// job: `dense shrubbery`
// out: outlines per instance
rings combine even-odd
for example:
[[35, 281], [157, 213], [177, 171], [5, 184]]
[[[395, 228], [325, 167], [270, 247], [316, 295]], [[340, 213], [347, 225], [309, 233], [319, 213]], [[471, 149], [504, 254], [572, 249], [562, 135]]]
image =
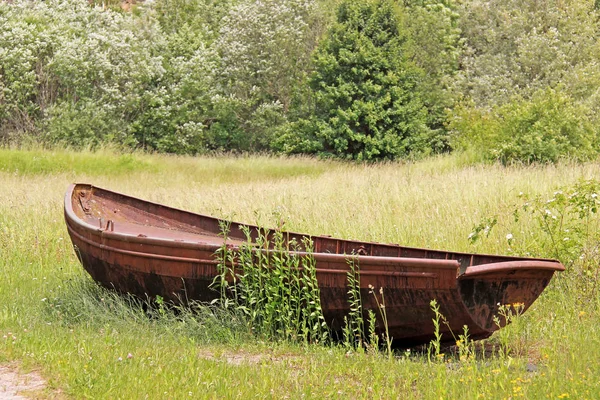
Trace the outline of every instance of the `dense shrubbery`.
[[19, 142], [28, 137], [41, 142], [90, 147], [106, 142], [164, 152], [193, 154], [211, 151], [275, 151], [309, 153], [362, 160], [393, 159], [456, 149], [472, 152], [475, 159], [508, 162], [552, 162], [565, 157], [583, 159], [595, 156], [600, 110], [600, 40], [600, 17], [593, 1], [499, 1], [407, 0], [399, 4], [386, 0], [361, 0], [339, 3], [334, 0], [157, 0], [123, 12], [117, 0], [106, 3], [82, 0], [14, 1], [0, 3], [0, 140]]
[[34, 135], [43, 140], [86, 146], [108, 141], [130, 143], [128, 126], [135, 118], [145, 90], [164, 73], [161, 57], [157, 55], [161, 40], [158, 31], [144, 28], [144, 20], [125, 14], [89, 7], [86, 1], [61, 2], [49, 1], [45, 2], [28, 2], [0, 3], [0, 66], [2, 97], [0, 104], [0, 134], [3, 138], [26, 134]]
[[421, 77], [421, 71], [407, 59], [403, 47], [406, 38], [401, 29], [400, 16], [391, 1], [365, 2], [350, 0], [340, 5], [336, 22], [317, 51], [315, 57], [315, 71], [309, 82], [315, 99], [315, 106], [311, 116], [296, 125], [300, 141], [284, 138], [286, 150], [305, 152], [310, 152], [314, 149], [325, 154], [362, 160], [382, 159], [393, 159], [421, 149], [419, 139], [427, 135], [426, 110], [417, 90]]
[[554, 162], [561, 158], [586, 159], [597, 155], [599, 149], [597, 145], [600, 77], [597, 61], [600, 56], [600, 18], [594, 1], [483, 1], [473, 0], [462, 4], [460, 24], [468, 45], [461, 59], [462, 66], [455, 81], [455, 89], [468, 99], [454, 109], [450, 126], [453, 131], [457, 148], [471, 151], [478, 158], [508, 162]]
[[592, 157], [598, 152], [597, 131], [589, 121], [589, 110], [560, 90], [549, 89], [536, 92], [529, 101], [519, 97], [500, 106], [496, 106], [487, 111], [465, 104], [459, 106], [455, 109], [454, 117], [449, 126], [458, 132], [453, 144], [458, 148], [471, 153], [473, 157], [490, 160], [498, 160], [505, 163], [523, 162], [527, 163], [538, 162], [555, 162], [562, 158], [568, 157], [572, 159], [584, 160]]

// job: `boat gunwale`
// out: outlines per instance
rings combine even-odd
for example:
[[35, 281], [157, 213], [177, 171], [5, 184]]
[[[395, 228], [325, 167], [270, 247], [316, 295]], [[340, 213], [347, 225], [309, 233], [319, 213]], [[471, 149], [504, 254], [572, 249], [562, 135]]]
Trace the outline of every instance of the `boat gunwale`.
[[[332, 262], [345, 262], [355, 260], [364, 266], [370, 265], [405, 267], [426, 267], [430, 269], [458, 269], [460, 265], [457, 260], [430, 259], [426, 258], [392, 257], [372, 256], [330, 253], [315, 253], [295, 251], [289, 252], [300, 257], [312, 255], [317, 261]], [[195, 250], [216, 252], [222, 245], [204, 243], [182, 242], [172, 240], [151, 238], [147, 237], [141, 238], [102, 230], [82, 221], [80, 225], [85, 229], [99, 235], [104, 238], [124, 242], [123, 238], [136, 240], [126, 241], [153, 246], [157, 245], [173, 249], [184, 247]], [[68, 234], [74, 234], [78, 239], [103, 250], [113, 251], [134, 256], [172, 261], [176, 261], [192, 263], [216, 263], [213, 261], [189, 257], [171, 256], [162, 254], [127, 250], [103, 244], [85, 237], [79, 233], [67, 223]], [[262, 250], [275, 254], [275, 250]], [[317, 270], [330, 271], [334, 270], [323, 268]], [[232, 249], [240, 248], [234, 245]], [[80, 218], [74, 222], [81, 222]]]
[[[74, 183], [69, 186], [65, 195], [64, 209], [67, 219], [87, 231], [93, 232], [107, 238], [126, 242], [161, 246], [175, 248], [180, 248], [200, 250], [216, 250], [227, 242], [220, 245], [174, 239], [166, 239], [136, 236], [107, 230], [91, 224], [79, 217], [73, 209], [72, 203], [75, 187], [85, 187], [89, 190], [96, 189], [110, 194], [173, 211], [211, 219], [215, 221], [225, 221], [222, 219], [187, 211], [105, 189], [90, 184]], [[553, 259], [512, 256], [478, 253], [470, 253], [402, 246], [398, 244], [392, 244], [346, 239], [341, 239], [323, 235], [311, 235], [285, 231], [284, 233], [294, 236], [307, 237], [314, 240], [315, 238], [330, 239], [375, 246], [379, 245], [396, 247], [408, 250], [445, 252], [457, 256], [473, 257], [474, 256], [495, 258], [508, 260], [498, 262], [467, 266], [466, 270], [458, 277], [471, 277], [492, 272], [515, 268], [512, 264], [520, 264], [527, 263], [527, 268], [545, 269], [557, 271], [565, 271], [564, 266], [557, 260]], [[292, 252], [299, 255], [306, 255], [311, 254], [320, 260], [336, 262], [340, 259], [348, 260], [353, 259], [358, 261], [373, 264], [380, 262], [390, 265], [398, 265], [400, 260], [435, 268], [450, 268], [460, 270], [460, 262], [455, 259], [441, 259], [422, 257], [380, 256], [316, 252]], [[227, 221], [233, 225], [246, 226], [252, 229], [268, 229], [249, 224], [232, 221]], [[159, 255], [152, 253], [143, 253], [151, 255]], [[521, 270], [523, 267], [515, 267]], [[233, 248], [238, 248], [234, 244]], [[198, 262], [197, 258], [194, 262]]]
[[565, 268], [559, 261], [547, 261], [526, 259], [521, 261], [511, 261], [478, 265], [468, 267], [464, 273], [458, 279], [467, 279], [475, 277], [480, 277], [484, 275], [499, 273], [505, 273], [514, 270], [534, 270], [539, 271], [541, 270], [556, 271], [560, 272], [565, 270]]

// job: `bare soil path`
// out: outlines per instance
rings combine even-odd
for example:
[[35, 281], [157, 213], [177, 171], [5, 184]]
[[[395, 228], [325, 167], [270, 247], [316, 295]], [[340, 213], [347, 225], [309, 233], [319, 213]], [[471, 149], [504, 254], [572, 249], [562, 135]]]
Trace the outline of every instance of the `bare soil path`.
[[6, 364], [4, 365], [0, 365], [0, 400], [7, 400], [28, 399], [35, 398], [37, 393], [45, 388], [46, 384], [42, 377], [37, 372], [24, 373], [20, 372], [16, 365], [12, 364]]

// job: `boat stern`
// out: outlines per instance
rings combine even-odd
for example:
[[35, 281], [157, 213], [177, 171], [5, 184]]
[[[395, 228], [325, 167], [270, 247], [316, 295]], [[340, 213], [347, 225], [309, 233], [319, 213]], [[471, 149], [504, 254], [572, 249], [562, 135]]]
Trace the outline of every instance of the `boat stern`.
[[461, 298], [473, 321], [481, 330], [478, 336], [488, 336], [508, 323], [507, 318], [509, 312], [513, 314], [525, 312], [540, 295], [549, 283], [554, 273], [565, 269], [561, 262], [549, 260], [517, 260], [476, 266], [471, 266], [466, 269], [465, 273], [458, 277], [458, 287]]

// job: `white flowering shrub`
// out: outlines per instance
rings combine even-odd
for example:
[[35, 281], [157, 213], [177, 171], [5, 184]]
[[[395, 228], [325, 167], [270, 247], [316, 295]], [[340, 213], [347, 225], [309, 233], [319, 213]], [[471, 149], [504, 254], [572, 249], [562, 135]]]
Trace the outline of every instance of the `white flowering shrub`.
[[63, 1], [57, 0], [38, 2], [19, 0], [10, 3], [0, 2], [0, 24], [3, 28], [0, 32], [0, 86], [2, 93], [0, 104], [0, 134], [6, 138], [17, 133], [28, 133], [53, 142], [64, 142], [75, 145], [90, 145], [108, 140], [130, 143], [126, 128], [137, 112], [145, 89], [164, 73], [161, 57], [156, 50], [160, 43], [160, 34], [152, 21], [144, 21], [127, 14], [90, 6], [86, 0]]
[[460, 60], [462, 67], [456, 83], [458, 91], [472, 98], [478, 106], [487, 107], [508, 102], [516, 95], [530, 99], [537, 91], [560, 84], [564, 85], [564, 89], [578, 101], [587, 101], [591, 96], [595, 96], [600, 83], [600, 69], [597, 62], [600, 57], [600, 47], [597, 36], [600, 26], [599, 14], [594, 0], [469, 0], [461, 2], [459, 26], [466, 40], [467, 48]]
[[277, 128], [286, 121], [286, 116], [305, 79], [311, 63], [310, 57], [323, 28], [318, 18], [316, 0], [244, 0], [232, 8], [222, 21], [219, 38], [215, 41], [214, 46], [220, 57], [220, 66], [218, 74], [219, 85], [222, 89], [222, 99], [230, 102], [231, 107], [236, 108], [235, 121], [230, 121], [229, 125], [235, 126], [249, 136], [246, 142], [252, 149], [267, 148], [272, 140]]
[[142, 94], [141, 99], [143, 106], [129, 128], [130, 135], [142, 146], [164, 152], [181, 153], [198, 153], [208, 149], [208, 131], [215, 118], [211, 100], [214, 94], [213, 79], [216, 59], [214, 53], [200, 42], [193, 44], [193, 48], [170, 49], [172, 56], [164, 62], [166, 71], [154, 85]]
[[458, 27], [459, 23], [458, 2], [454, 0], [404, 0], [405, 8], [403, 22], [407, 30], [407, 43], [405, 47], [409, 57], [425, 72], [424, 77], [419, 83], [419, 90], [421, 97], [427, 108], [427, 124], [430, 130], [421, 147], [424, 153], [449, 151], [448, 134], [446, 127], [447, 109], [452, 107], [456, 94], [453, 90], [453, 79], [459, 68], [459, 58], [464, 46], [464, 40]]
[[108, 141], [165, 152], [192, 153], [214, 150], [252, 150], [269, 148], [275, 129], [284, 123], [295, 94], [310, 65], [310, 54], [319, 35], [315, 2], [310, 0], [225, 1], [197, 0], [160, 0], [139, 6], [135, 12], [124, 12], [111, 3], [106, 7], [94, 6], [101, 3], [82, 0], [52, 0], [44, 1], [17, 0], [0, 4], [0, 139], [18, 139], [23, 135], [32, 135], [39, 140], [78, 146], [89, 146]]

